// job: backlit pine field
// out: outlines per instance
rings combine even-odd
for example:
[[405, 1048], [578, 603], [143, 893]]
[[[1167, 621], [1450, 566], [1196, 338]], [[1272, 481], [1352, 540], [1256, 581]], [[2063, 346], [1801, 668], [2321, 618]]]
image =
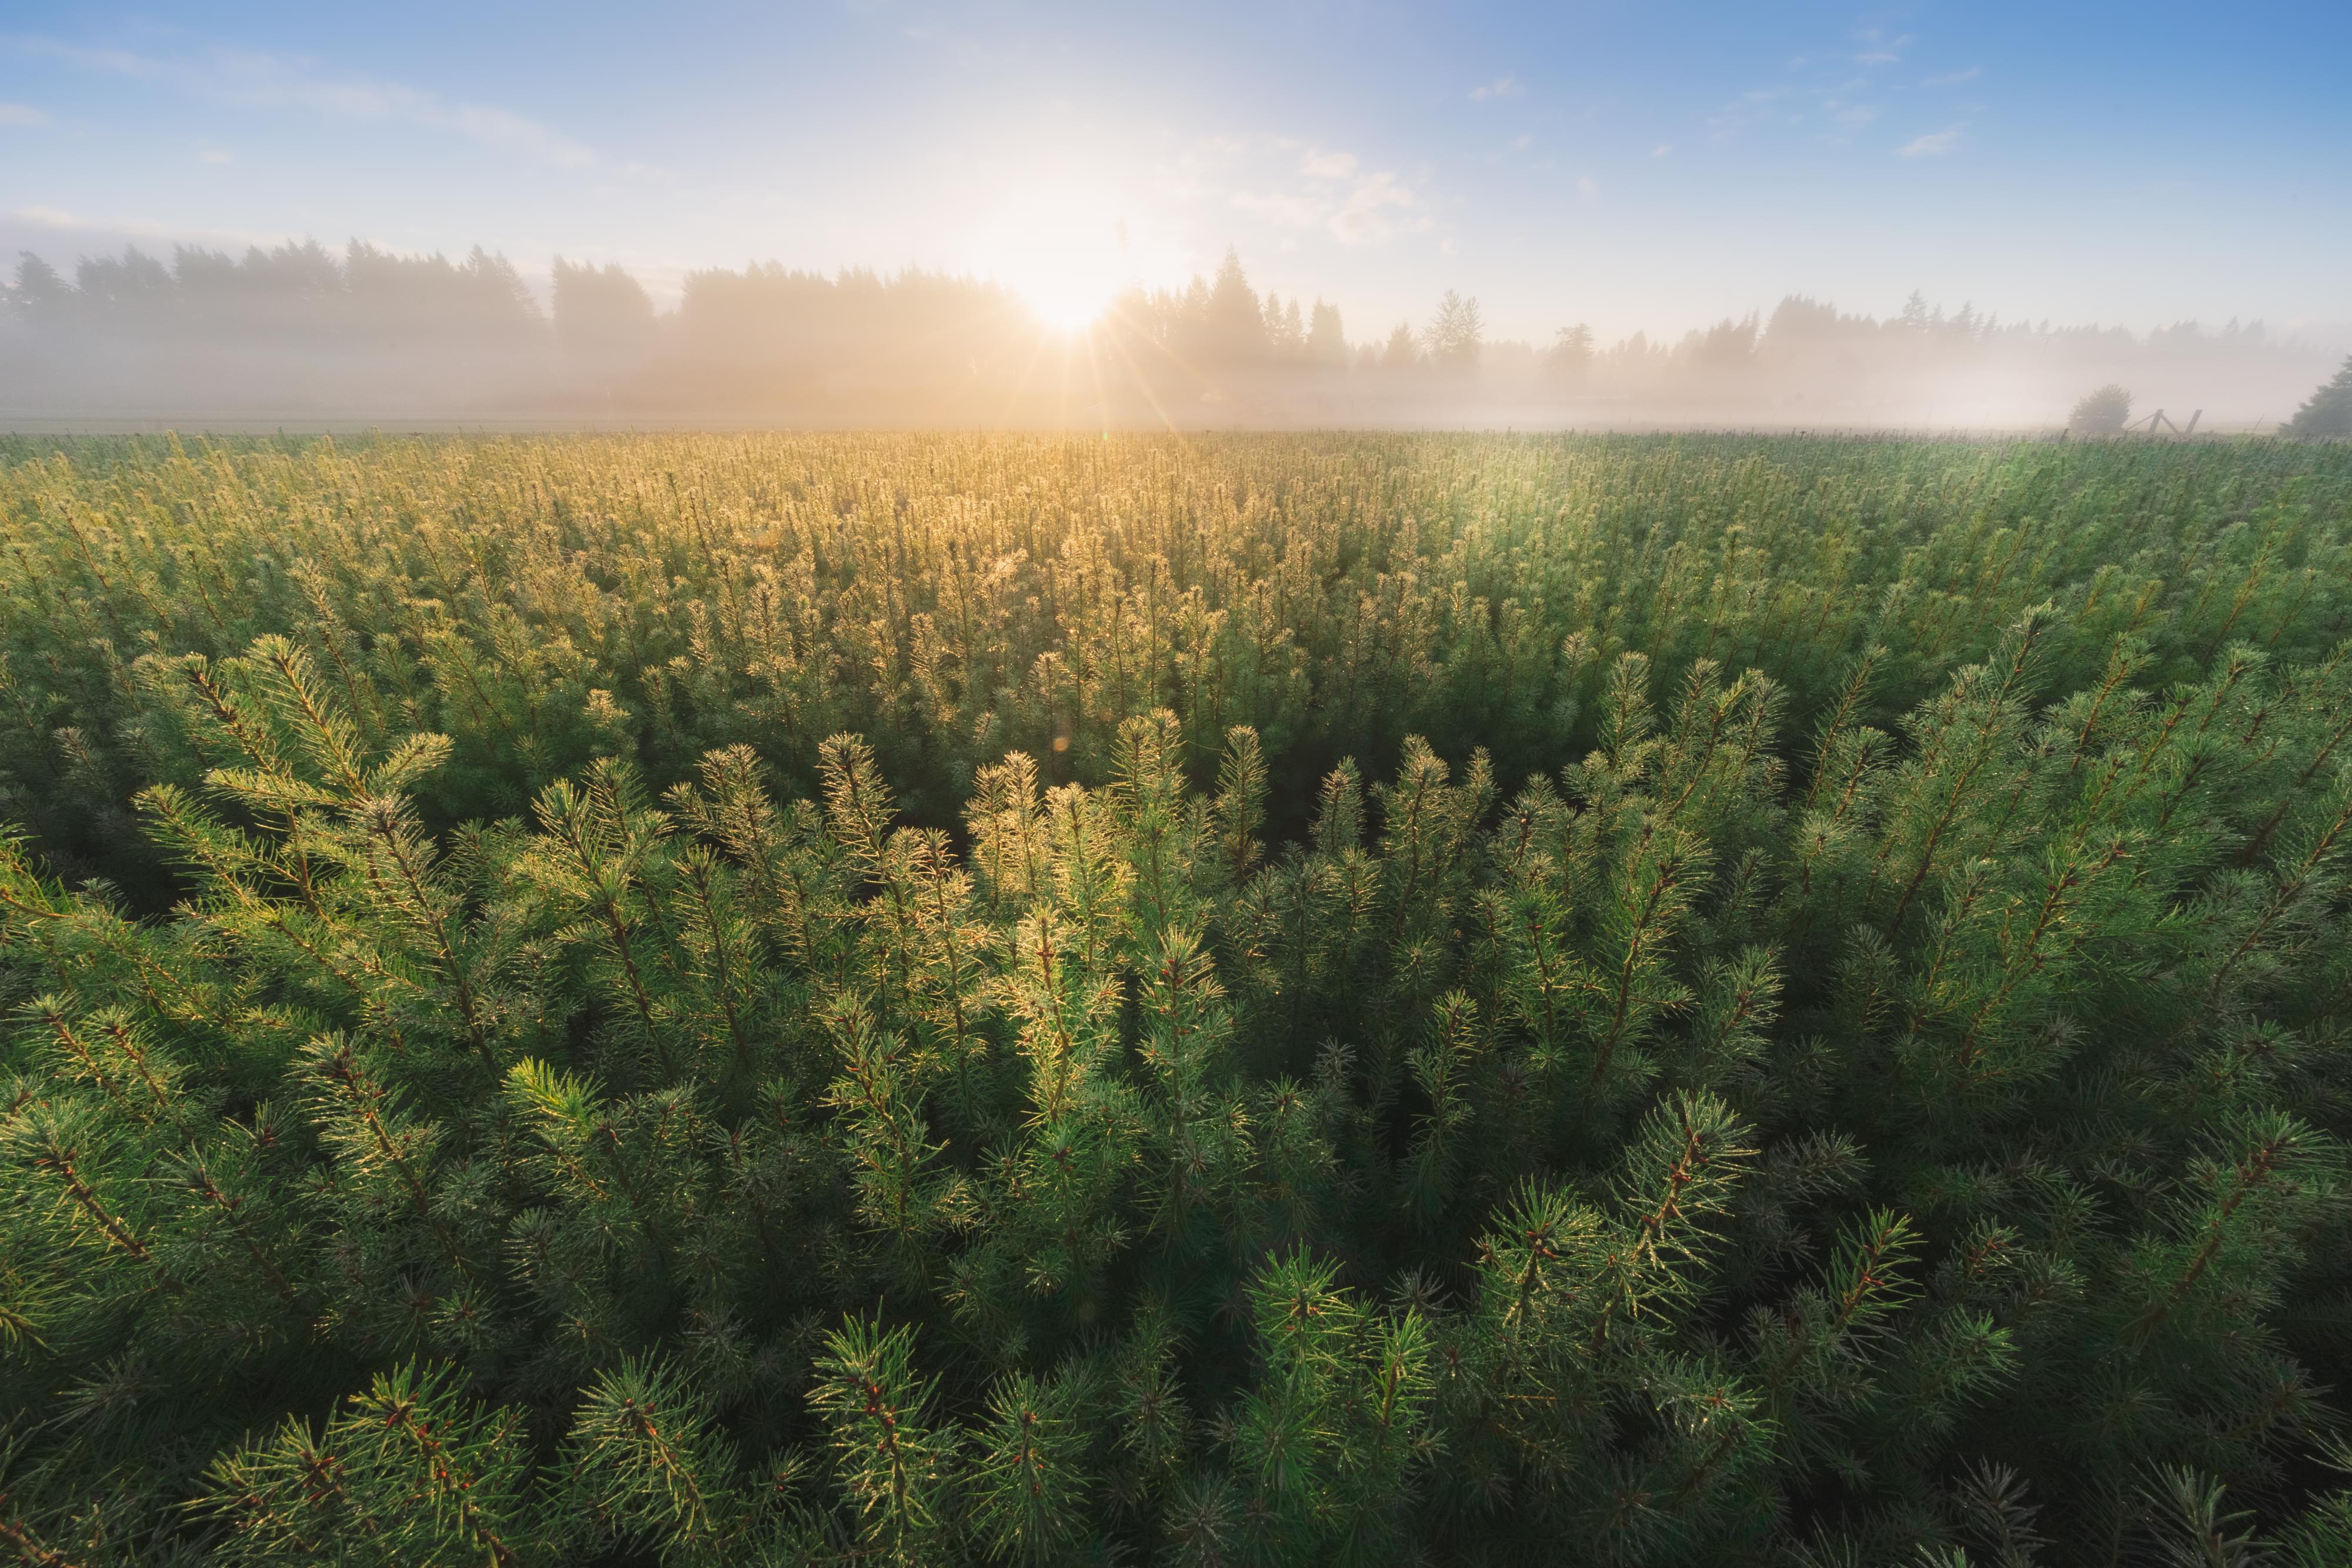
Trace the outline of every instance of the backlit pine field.
[[1750, 438], [756, 437], [0, 443], [0, 1550], [30, 1563], [1171, 1563], [2047, 1564], [2352, 1561], [2352, 449], [2268, 443], [1979, 444]]

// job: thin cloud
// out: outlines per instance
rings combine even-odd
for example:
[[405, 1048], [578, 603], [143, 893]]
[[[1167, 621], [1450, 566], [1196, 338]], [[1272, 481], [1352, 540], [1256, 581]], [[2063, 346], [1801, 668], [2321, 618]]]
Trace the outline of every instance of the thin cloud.
[[1670, 144], [1662, 142], [1654, 146], [1649, 155], [1654, 159], [1662, 159], [1670, 155], [1672, 149]]
[[84, 47], [48, 38], [16, 39], [17, 49], [110, 74], [167, 83], [205, 101], [251, 107], [298, 109], [332, 119], [391, 121], [460, 136], [544, 164], [574, 169], [595, 167], [600, 161], [591, 148], [525, 116], [500, 108], [446, 99], [429, 91], [397, 83], [322, 74], [306, 60], [215, 47], [189, 57], [154, 57], [117, 49]]
[[1878, 28], [1863, 29], [1856, 36], [1858, 40], [1869, 47], [1853, 56], [1854, 63], [1867, 66], [1897, 63], [1902, 57], [1902, 51], [1915, 40], [1909, 34], [1888, 40]]
[[1344, 193], [1263, 190], [1235, 192], [1230, 199], [1234, 206], [1300, 230], [1320, 228], [1346, 246], [1378, 245], [1401, 233], [1423, 231], [1431, 225], [1414, 192], [1390, 171], [1379, 171], [1355, 180]]
[[1234, 207], [1297, 227], [1310, 227], [1323, 220], [1333, 208], [1328, 198], [1304, 193], [1277, 191], [1243, 191], [1234, 193], [1231, 198]]
[[1525, 151], [1532, 146], [1534, 139], [1530, 133], [1523, 133], [1511, 141], [1507, 145], [1507, 150], [1514, 152]]
[[1345, 246], [1378, 245], [1400, 234], [1425, 232], [1434, 226], [1421, 193], [1391, 170], [1364, 170], [1356, 155], [1285, 137], [1203, 137], [1160, 172], [1160, 190], [1173, 201], [1216, 200], [1302, 234], [1320, 230]]
[[226, 165], [234, 162], [234, 154], [226, 150], [219, 149], [206, 149], [201, 154], [202, 161], [207, 164], [215, 165]]
[[918, 46], [938, 49], [969, 63], [999, 66], [1013, 63], [1027, 57], [1030, 52], [1025, 41], [1014, 39], [983, 41], [980, 37], [933, 19], [907, 24], [898, 28], [898, 36]]
[[1595, 196], [1600, 193], [1601, 187], [1599, 182], [1590, 175], [1582, 175], [1577, 181], [1577, 189], [1581, 195], [1588, 198]]
[[14, 209], [8, 215], [20, 223], [61, 233], [80, 233], [163, 241], [271, 246], [284, 244], [296, 237], [281, 232], [212, 228], [136, 218], [94, 218], [49, 204], [36, 204]]
[[1981, 75], [1981, 68], [1973, 66], [1963, 69], [1927, 77], [1921, 81], [1920, 87], [1930, 89], [1960, 84], [1976, 79]]
[[0, 101], [0, 125], [20, 127], [36, 127], [49, 123], [49, 115], [31, 106], [14, 102]]
[[1750, 128], [1788, 118], [1780, 101], [1787, 96], [1787, 89], [1776, 88], [1751, 90], [1732, 100], [1706, 120], [1714, 141], [1722, 141], [1733, 140]]
[[1468, 95], [1472, 100], [1481, 102], [1519, 97], [1526, 91], [1512, 74], [1506, 74], [1494, 81], [1473, 89]]
[[1897, 150], [1897, 155], [1908, 158], [1944, 155], [1953, 151], [1962, 136], [1964, 128], [1956, 126], [1938, 131], [1921, 135]]
[[1431, 226], [1428, 217], [1414, 211], [1419, 205], [1417, 195], [1392, 173], [1383, 170], [1357, 182], [1326, 225], [1329, 233], [1345, 245], [1381, 244], [1399, 233], [1422, 231]]

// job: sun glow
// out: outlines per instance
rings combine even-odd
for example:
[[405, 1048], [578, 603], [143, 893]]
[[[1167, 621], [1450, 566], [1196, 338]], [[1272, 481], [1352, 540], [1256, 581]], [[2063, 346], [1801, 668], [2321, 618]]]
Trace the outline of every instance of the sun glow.
[[1016, 282], [1013, 287], [1031, 310], [1048, 326], [1060, 332], [1074, 334], [1090, 329], [1108, 310], [1118, 291], [1115, 287], [1098, 287], [1083, 278], [1041, 277], [1032, 281]]
[[997, 210], [979, 247], [981, 270], [1003, 283], [1048, 328], [1066, 334], [1081, 333], [1097, 323], [1133, 279], [1126, 224], [1107, 204], [1067, 192], [1026, 193]]

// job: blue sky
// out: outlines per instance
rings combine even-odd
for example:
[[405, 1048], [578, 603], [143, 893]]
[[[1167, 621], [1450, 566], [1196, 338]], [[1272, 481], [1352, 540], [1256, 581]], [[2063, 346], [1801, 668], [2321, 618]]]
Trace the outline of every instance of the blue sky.
[[1672, 332], [1802, 290], [1853, 310], [1891, 313], [1911, 289], [2005, 316], [2148, 326], [2183, 318], [2344, 324], [2352, 301], [2352, 4], [1771, 5], [68, 5], [15, 0], [0, 13], [0, 243], [58, 261], [120, 244], [359, 237], [405, 250], [493, 246], [536, 272], [554, 255], [625, 264], [666, 293], [687, 268], [760, 258], [814, 268], [921, 264], [996, 274], [1038, 298], [1181, 279], [1234, 245], [1260, 287], [1333, 298], [1358, 339], [1426, 316], [1447, 287], [1479, 297], [1495, 332], [1541, 337], [1564, 321]]

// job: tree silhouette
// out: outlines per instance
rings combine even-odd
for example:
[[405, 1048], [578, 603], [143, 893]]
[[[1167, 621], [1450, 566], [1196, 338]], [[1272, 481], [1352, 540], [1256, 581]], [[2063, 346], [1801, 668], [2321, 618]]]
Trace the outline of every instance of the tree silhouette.
[[2076, 434], [2090, 435], [2108, 435], [2120, 433], [2129, 420], [2132, 402], [2131, 393], [2120, 384], [2109, 383], [2085, 394], [2076, 402], [2069, 416], [2068, 428]]
[[1229, 366], [1255, 364], [1265, 359], [1268, 348], [1266, 327], [1258, 298], [1246, 280], [1236, 251], [1229, 249], [1210, 286], [1201, 323], [1202, 358], [1212, 363]]
[[552, 266], [553, 321], [559, 342], [568, 354], [593, 361], [628, 361], [642, 359], [653, 350], [656, 329], [656, 308], [641, 284], [615, 263], [601, 267], [568, 263], [559, 256]]
[[1484, 345], [1483, 321], [1476, 299], [1465, 298], [1450, 288], [1443, 297], [1427, 335], [1432, 360], [1440, 367], [1458, 373], [1475, 369]]
[[[1348, 341], [1336, 304], [1255, 291], [1235, 250], [1181, 287], [1129, 288], [1085, 339], [1083, 371], [1013, 293], [985, 279], [922, 271], [815, 273], [769, 263], [692, 270], [668, 309], [623, 267], [554, 259], [549, 311], [509, 260], [478, 248], [462, 257], [404, 255], [357, 241], [336, 251], [308, 240], [235, 254], [198, 246], [81, 257], [69, 277], [28, 253], [0, 296], [0, 411], [38, 416], [62, 410], [298, 421], [306, 411], [369, 420], [399, 413], [810, 419], [868, 424], [1178, 421], [1206, 399], [1245, 419], [1435, 416], [1470, 397], [1489, 410], [1518, 402], [1537, 420], [1603, 395], [1634, 417], [1770, 420], [1834, 412], [1867, 423], [2001, 417], [1991, 399], [1955, 413], [1952, 394], [1995, 383], [2037, 388], [2044, 400], [2070, 382], [2206, 387], [2244, 397], [2259, 377], [2312, 380], [2311, 346], [2233, 322], [2217, 332], [2183, 321], [2146, 334], [1992, 320], [1966, 305], [1950, 313], [1917, 296], [1885, 320], [1791, 294], [1768, 314], [1729, 318], [1667, 340], [1639, 332], [1607, 346], [1572, 327], [1548, 344], [1487, 340], [1477, 300], [1448, 292], [1422, 340]], [[1446, 373], [1416, 382], [1404, 373], [1424, 363]], [[2310, 419], [2332, 420], [2328, 392]]]
[[1593, 336], [1589, 326], [1580, 323], [1559, 329], [1546, 356], [1547, 368], [1556, 376], [1566, 381], [1580, 381], [1590, 372], [1595, 351]]
[[1381, 354], [1379, 363], [1381, 370], [1394, 374], [1413, 370], [1421, 361], [1418, 340], [1407, 322], [1401, 322], [1391, 331]]
[[1307, 356], [1314, 365], [1326, 370], [1345, 370], [1348, 361], [1348, 350], [1340, 313], [1337, 307], [1318, 298], [1313, 307], [1307, 339]]
[[2319, 387], [2280, 430], [2284, 435], [2308, 438], [2352, 438], [2352, 357], [2347, 357], [2345, 364], [2332, 380]]

